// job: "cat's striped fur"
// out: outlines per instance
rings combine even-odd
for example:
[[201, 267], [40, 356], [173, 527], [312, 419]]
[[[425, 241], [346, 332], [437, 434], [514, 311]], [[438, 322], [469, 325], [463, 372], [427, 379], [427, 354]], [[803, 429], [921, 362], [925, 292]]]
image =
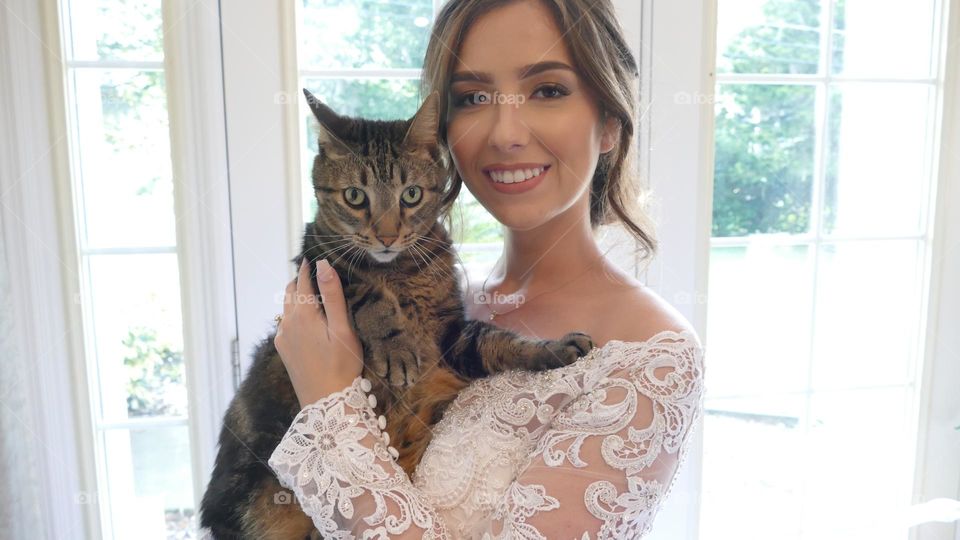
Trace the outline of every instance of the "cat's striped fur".
[[[583, 333], [570, 333], [558, 341], [526, 338], [483, 321], [466, 320], [450, 236], [442, 223], [460, 188], [449, 184], [449, 164], [438, 140], [438, 94], [430, 95], [413, 118], [405, 121], [375, 121], [340, 116], [305, 91], [319, 125], [319, 149], [311, 174], [319, 207], [315, 220], [306, 226], [301, 253], [292, 261], [329, 259], [341, 278], [350, 316], [364, 349], [365, 376], [372, 381], [378, 412], [387, 416], [387, 432], [400, 454], [399, 464], [412, 474], [431, 438], [430, 427], [438, 421], [446, 407], [471, 379], [514, 368], [542, 370], [569, 364], [593, 348], [592, 340]], [[201, 525], [210, 528], [216, 538], [301, 539], [318, 534], [291, 494], [281, 487], [266, 462], [301, 408], [270, 335], [255, 349], [254, 362], [225, 415], [215, 467], [201, 507]], [[388, 244], [399, 252], [383, 263], [392, 254], [378, 253]], [[363, 190], [364, 204], [356, 204], [362, 197], [350, 188]]]

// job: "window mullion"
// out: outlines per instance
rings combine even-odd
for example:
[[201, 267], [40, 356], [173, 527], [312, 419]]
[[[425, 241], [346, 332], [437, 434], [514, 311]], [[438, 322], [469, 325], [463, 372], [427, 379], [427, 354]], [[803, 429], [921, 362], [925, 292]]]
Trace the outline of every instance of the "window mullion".
[[[823, 78], [818, 90], [816, 118], [819, 123], [815, 140], [814, 161], [815, 166], [811, 199], [809, 224], [812, 235], [811, 289], [810, 319], [808, 339], [810, 343], [807, 370], [806, 393], [804, 397], [803, 440], [805, 445], [810, 444], [811, 426], [811, 419], [813, 407], [813, 376], [814, 356], [816, 352], [815, 341], [817, 312], [818, 284], [821, 244], [822, 201], [828, 158], [828, 149], [831, 90], [834, 3], [829, 1], [822, 4], [822, 11], [820, 44], [821, 48], [820, 66]], [[801, 480], [801, 506], [799, 510], [799, 518], [801, 525], [806, 518], [809, 474], [803, 474]], [[804, 468], [811, 466], [811, 462], [805, 462]]]

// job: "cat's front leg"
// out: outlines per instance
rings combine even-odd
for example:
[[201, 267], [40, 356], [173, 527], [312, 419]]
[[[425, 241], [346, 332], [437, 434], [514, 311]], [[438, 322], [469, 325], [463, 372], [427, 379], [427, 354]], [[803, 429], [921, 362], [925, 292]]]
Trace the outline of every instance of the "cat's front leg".
[[529, 338], [481, 320], [470, 320], [463, 323], [461, 335], [445, 354], [447, 361], [457, 372], [469, 377], [474, 377], [487, 373], [495, 373], [513, 369], [521, 369], [539, 371], [569, 365], [588, 353], [595, 346], [589, 335], [579, 332], [571, 332], [556, 340]]
[[411, 324], [404, 315], [395, 296], [390, 292], [365, 284], [349, 285], [346, 291], [351, 321], [364, 346], [365, 356], [365, 365], [373, 375], [377, 376], [387, 385], [401, 388], [409, 386], [419, 378], [422, 358], [420, 346], [412, 332]]

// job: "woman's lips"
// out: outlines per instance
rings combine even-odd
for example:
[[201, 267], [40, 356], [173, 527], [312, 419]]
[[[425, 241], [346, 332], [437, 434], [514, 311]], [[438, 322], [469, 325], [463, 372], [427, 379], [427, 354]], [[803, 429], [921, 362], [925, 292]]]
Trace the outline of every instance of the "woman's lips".
[[484, 174], [488, 181], [492, 184], [493, 188], [499, 192], [507, 194], [516, 194], [528, 191], [536, 187], [544, 178], [551, 168], [551, 165], [546, 165], [543, 170], [539, 175], [522, 181], [509, 184], [493, 180], [489, 172], [485, 172]]

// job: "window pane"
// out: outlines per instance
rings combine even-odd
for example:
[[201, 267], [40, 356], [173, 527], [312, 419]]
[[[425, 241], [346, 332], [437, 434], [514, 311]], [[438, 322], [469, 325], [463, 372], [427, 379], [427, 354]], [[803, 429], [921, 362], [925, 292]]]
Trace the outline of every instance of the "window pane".
[[740, 236], [758, 233], [802, 233], [808, 231], [812, 183], [814, 174], [815, 114], [816, 91], [814, 87], [801, 85], [719, 85], [717, 95], [715, 137], [715, 176], [713, 218], [713, 237]]
[[175, 221], [164, 76], [161, 71], [85, 69], [71, 70], [75, 96], [74, 105], [78, 128], [78, 146], [82, 203], [85, 227], [80, 233], [87, 247], [175, 246]]
[[192, 486], [190, 445], [188, 429], [186, 425], [140, 429], [113, 429], [102, 432], [106, 460], [109, 464], [108, 479], [110, 514], [115, 538], [193, 538], [196, 527]]
[[932, 37], [936, 35], [934, 23], [934, 0], [840, 0], [835, 4], [832, 69], [834, 73], [852, 76], [885, 77], [929, 77], [932, 72]]
[[717, 45], [718, 49], [717, 70], [721, 73], [785, 74], [814, 74], [818, 72], [820, 49], [821, 6], [819, 0], [719, 0], [718, 9]]
[[809, 353], [812, 283], [810, 248], [806, 246], [769, 246], [757, 244], [746, 247], [715, 247], [711, 249], [708, 313], [708, 340], [712, 357], [724, 361], [723, 369], [708, 370], [707, 383], [712, 395], [735, 395], [756, 393], [757, 381], [762, 381], [765, 392], [784, 392], [806, 390]]
[[[415, 114], [420, 104], [419, 79], [332, 79], [306, 78], [303, 85], [319, 99], [341, 115], [352, 116], [359, 116], [369, 119], [391, 120], [396, 119], [407, 119]], [[312, 126], [313, 118], [305, 99], [300, 98], [304, 115], [311, 119], [307, 126]], [[316, 137], [310, 137], [311, 148], [316, 152]]]
[[187, 403], [184, 373], [179, 281], [176, 254], [150, 254], [145, 255], [94, 255], [88, 257], [90, 289], [92, 293], [93, 317], [102, 404], [102, 419], [109, 422], [144, 416], [187, 415]]
[[66, 46], [71, 60], [114, 60], [163, 61], [161, 0], [72, 0], [67, 3], [69, 12], [68, 19], [73, 41]]
[[886, 516], [892, 517], [903, 512], [910, 504], [912, 490], [913, 446], [912, 392], [908, 388], [899, 387], [872, 390], [816, 393], [812, 396], [809, 438], [806, 445], [805, 471], [806, 485], [803, 510], [805, 539], [902, 540], [907, 535], [880, 521]]
[[884, 241], [880, 242], [854, 242], [822, 245], [820, 253], [814, 343], [814, 388], [819, 389], [845, 389], [876, 385], [901, 384], [909, 380], [917, 358], [920, 303], [920, 243], [915, 241]]
[[765, 397], [730, 399], [707, 399], [705, 404], [704, 439], [710, 443], [704, 446], [703, 508], [700, 527], [702, 540], [721, 540], [775, 538], [779, 540], [800, 539], [800, 509], [802, 505], [802, 465], [807, 458], [804, 449], [804, 435], [805, 397], [801, 395], [776, 395]]
[[[846, 235], [874, 235], [919, 234], [923, 225], [921, 219], [930, 171], [926, 167], [929, 161], [927, 130], [927, 122], [931, 112], [930, 87], [926, 85], [900, 84], [840, 84], [832, 87], [829, 158], [824, 199], [824, 232]], [[882, 120], [877, 121], [881, 110]]]
[[302, 0], [300, 47], [301, 69], [388, 68], [419, 68], [422, 64], [428, 40], [433, 8], [433, 0], [382, 0], [375, 2], [360, 0]]

